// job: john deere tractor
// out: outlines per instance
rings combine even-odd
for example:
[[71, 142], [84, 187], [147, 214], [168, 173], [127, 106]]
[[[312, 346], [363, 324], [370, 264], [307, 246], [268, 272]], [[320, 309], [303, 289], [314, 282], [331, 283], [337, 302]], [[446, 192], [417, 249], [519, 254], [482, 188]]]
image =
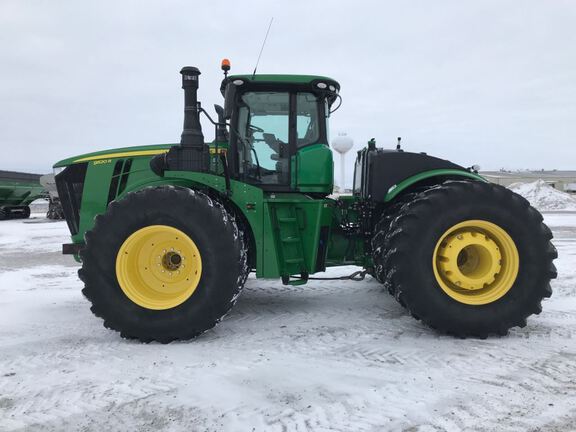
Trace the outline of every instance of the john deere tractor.
[[[164, 342], [194, 338], [217, 324], [233, 307], [251, 271], [257, 278], [280, 279], [287, 285], [305, 284], [312, 276], [334, 266], [357, 265], [377, 280], [416, 318], [440, 332], [462, 337], [485, 337], [492, 334], [506, 334], [513, 326], [525, 326], [528, 315], [540, 313], [542, 299], [551, 295], [550, 280], [557, 276], [553, 261], [557, 256], [550, 229], [542, 223], [542, 216], [525, 199], [500, 186], [488, 183], [473, 169], [422, 153], [377, 148], [373, 139], [356, 156], [353, 194], [333, 197], [333, 158], [328, 139], [328, 118], [341, 101], [339, 82], [323, 76], [293, 75], [228, 75], [229, 62], [223, 61], [224, 78], [220, 87], [225, 106], [217, 106], [214, 121], [197, 100], [200, 70], [192, 66], [181, 69], [185, 100], [184, 127], [180, 143], [115, 149], [76, 156], [54, 164], [57, 187], [73, 242], [63, 245], [63, 253], [74, 254], [82, 264], [79, 275], [94, 314], [102, 318], [106, 327], [119, 331], [123, 337]], [[215, 140], [205, 143], [199, 117], [204, 114], [215, 126]]]

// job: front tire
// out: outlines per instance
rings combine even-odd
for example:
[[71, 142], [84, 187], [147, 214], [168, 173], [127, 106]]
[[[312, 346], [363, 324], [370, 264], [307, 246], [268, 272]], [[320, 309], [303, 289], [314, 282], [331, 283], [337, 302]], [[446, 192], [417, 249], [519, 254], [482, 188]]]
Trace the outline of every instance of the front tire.
[[232, 307], [241, 291], [248, 271], [243, 237], [233, 217], [221, 204], [198, 191], [174, 187], [150, 187], [127, 195], [121, 200], [111, 203], [106, 213], [97, 217], [94, 228], [86, 234], [86, 245], [81, 254], [83, 266], [79, 274], [85, 285], [83, 292], [92, 303], [92, 313], [103, 318], [105, 326], [121, 332], [122, 337], [139, 339], [144, 342], [157, 341], [164, 343], [193, 338], [216, 325]]
[[500, 186], [481, 182], [451, 181], [421, 193], [411, 202], [404, 206], [392, 223], [386, 239], [387, 250], [383, 252], [385, 283], [393, 287], [397, 299], [417, 318], [441, 332], [461, 337], [471, 336], [484, 338], [491, 334], [506, 334], [511, 327], [525, 327], [528, 315], [540, 313], [542, 299], [551, 296], [550, 279], [557, 277], [553, 261], [558, 255], [550, 241], [552, 233], [542, 222], [542, 216], [523, 198]]

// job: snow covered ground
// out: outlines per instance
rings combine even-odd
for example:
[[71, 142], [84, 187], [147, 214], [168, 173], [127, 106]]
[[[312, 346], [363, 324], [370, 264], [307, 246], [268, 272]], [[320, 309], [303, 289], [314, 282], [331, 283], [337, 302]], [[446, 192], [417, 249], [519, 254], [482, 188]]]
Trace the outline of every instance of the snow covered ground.
[[[243, 296], [223, 323], [196, 340], [184, 343], [144, 345], [121, 339], [90, 314], [88, 301], [82, 297], [74, 259], [60, 254], [60, 244], [69, 240], [65, 222], [47, 222], [40, 214], [29, 220], [0, 222], [0, 431], [380, 431], [450, 431], [471, 430], [494, 431], [576, 431], [576, 213], [557, 213], [545, 215], [554, 232], [560, 257], [557, 261], [559, 279], [553, 283], [554, 296], [544, 303], [543, 313], [530, 319], [526, 328], [513, 330], [509, 336], [480, 340], [459, 340], [438, 335], [414, 320], [372, 279], [361, 282], [312, 282], [302, 287], [283, 287], [279, 282], [249, 280]], [[348, 274], [353, 268], [331, 270], [330, 275]]]

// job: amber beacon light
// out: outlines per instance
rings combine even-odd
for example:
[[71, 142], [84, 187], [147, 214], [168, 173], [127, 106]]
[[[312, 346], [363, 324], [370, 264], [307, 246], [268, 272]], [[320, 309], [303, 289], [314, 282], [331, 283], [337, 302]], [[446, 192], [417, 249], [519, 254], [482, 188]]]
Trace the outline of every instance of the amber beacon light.
[[224, 72], [225, 76], [227, 76], [228, 72], [229, 71], [231, 67], [230, 60], [226, 58], [224, 58], [221, 62], [221, 68]]

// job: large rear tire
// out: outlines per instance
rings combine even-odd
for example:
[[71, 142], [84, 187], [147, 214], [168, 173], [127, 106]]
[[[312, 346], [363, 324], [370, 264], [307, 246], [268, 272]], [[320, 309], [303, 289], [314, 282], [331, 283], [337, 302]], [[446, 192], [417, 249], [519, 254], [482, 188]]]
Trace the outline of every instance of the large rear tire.
[[106, 213], [97, 217], [93, 229], [86, 233], [86, 246], [81, 253], [83, 266], [79, 274], [85, 285], [83, 292], [92, 303], [92, 313], [103, 318], [105, 326], [121, 332], [122, 337], [139, 339], [144, 342], [157, 341], [164, 343], [193, 338], [216, 325], [232, 307], [241, 291], [248, 271], [243, 237], [233, 217], [220, 203], [200, 192], [178, 187], [151, 187], [129, 194], [121, 200], [111, 203]]
[[441, 332], [461, 337], [471, 336], [484, 338], [491, 334], [506, 334], [511, 327], [525, 327], [527, 317], [541, 312], [541, 300], [551, 295], [550, 280], [557, 276], [553, 261], [558, 255], [551, 242], [552, 234], [548, 227], [542, 223], [542, 216], [522, 197], [501, 186], [481, 182], [451, 181], [422, 192], [412, 201], [403, 206], [391, 225], [386, 238], [387, 250], [381, 251], [386, 284], [393, 287], [397, 300], [406, 306], [413, 316]]
[[[385, 283], [384, 259], [385, 253], [382, 253], [387, 250], [387, 246], [386, 239], [392, 223], [395, 218], [398, 217], [402, 207], [413, 200], [424, 189], [410, 192], [399, 197], [383, 211], [374, 229], [374, 234], [371, 241], [372, 251], [372, 256], [374, 265], [373, 276], [381, 283]], [[388, 292], [394, 296], [395, 294], [393, 286], [386, 286]]]

